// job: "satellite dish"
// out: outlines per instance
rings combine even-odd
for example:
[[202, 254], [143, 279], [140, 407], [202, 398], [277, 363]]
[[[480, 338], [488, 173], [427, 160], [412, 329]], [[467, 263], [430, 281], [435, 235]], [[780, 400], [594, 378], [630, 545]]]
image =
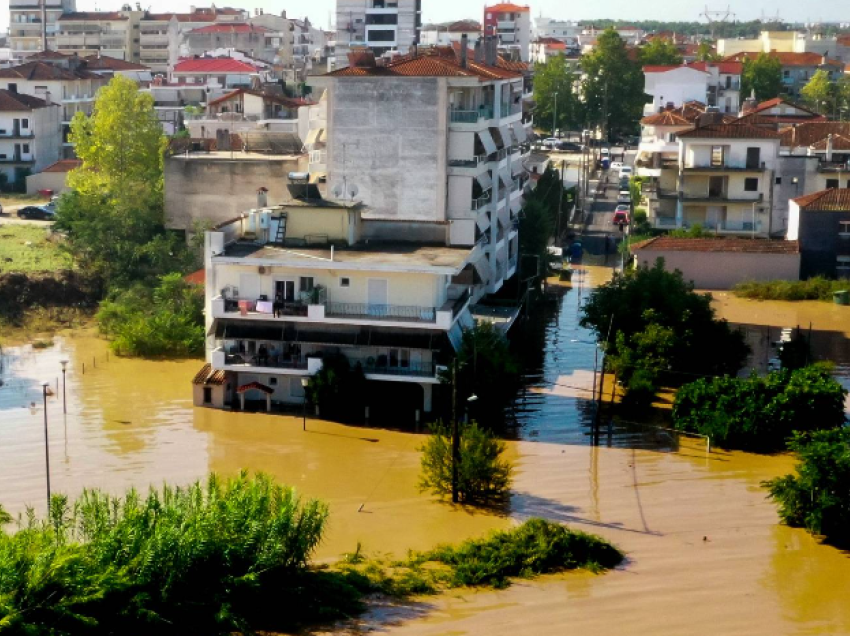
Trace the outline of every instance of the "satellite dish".
[[343, 196], [344, 192], [343, 185], [340, 183], [336, 183], [333, 187], [331, 191], [333, 195], [337, 198], [341, 198]]
[[354, 184], [349, 185], [349, 189], [348, 193], [351, 199], [353, 199], [359, 192], [359, 187]]

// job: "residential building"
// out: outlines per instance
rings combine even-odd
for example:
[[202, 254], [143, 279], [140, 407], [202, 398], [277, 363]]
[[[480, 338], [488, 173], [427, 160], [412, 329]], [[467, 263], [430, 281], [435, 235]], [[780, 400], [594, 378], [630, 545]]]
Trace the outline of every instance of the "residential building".
[[0, 92], [0, 170], [9, 184], [17, 184], [22, 191], [25, 187], [27, 175], [38, 172], [57, 161], [60, 157], [62, 142], [60, 108], [48, 100], [2, 88]]
[[479, 276], [487, 283], [481, 291], [495, 292], [515, 271], [518, 252], [517, 216], [522, 205], [522, 194], [528, 178], [523, 164], [532, 122], [523, 115], [523, 101], [528, 94], [522, 72], [505, 68], [512, 64], [497, 57], [495, 37], [470, 49], [463, 40], [458, 48], [436, 47], [378, 65], [373, 55], [353, 56], [352, 66], [310, 78], [310, 85], [326, 92], [311, 117], [310, 128], [326, 138], [326, 148], [312, 146], [316, 132], [306, 142], [311, 152], [310, 172], [325, 172], [329, 190], [335, 197], [361, 201], [364, 205], [364, 217], [397, 228], [398, 232], [414, 232], [431, 242], [443, 241], [452, 246], [480, 246]]
[[801, 266], [801, 278], [806, 279], [816, 276], [823, 276], [829, 278], [850, 278], [850, 188], [831, 188], [793, 199], [790, 203], [787, 239], [799, 242], [802, 255]]
[[850, 64], [850, 42], [845, 35], [829, 37], [814, 33], [806, 33], [795, 31], [762, 31], [758, 38], [748, 39], [718, 39], [716, 47], [717, 53], [722, 56], [731, 56], [741, 53], [768, 53], [772, 52], [783, 53], [812, 53], [820, 55], [829, 55]]
[[552, 38], [560, 41], [573, 47], [578, 47], [578, 38], [582, 31], [581, 25], [575, 22], [554, 19], [540, 16], [534, 20], [534, 38], [539, 39]]
[[174, 83], [195, 84], [220, 87], [228, 89], [251, 86], [253, 76], [264, 81], [271, 79], [271, 72], [269, 68], [264, 68], [258, 64], [229, 57], [197, 57], [181, 60], [170, 70], [170, 81]]
[[460, 41], [464, 34], [469, 42], [473, 42], [482, 36], [482, 29], [481, 24], [474, 20], [462, 20], [446, 24], [434, 24], [426, 25], [422, 28], [420, 44], [428, 46], [437, 46], [435, 45], [449, 46]]
[[270, 88], [256, 90], [240, 88], [208, 101], [205, 115], [185, 115], [185, 125], [193, 139], [206, 138], [215, 138], [223, 132], [242, 134], [253, 132], [287, 133], [292, 135], [292, 141], [300, 147], [301, 141], [307, 135], [306, 117], [299, 118], [299, 110], [307, 108], [311, 103], [302, 99], [287, 98], [280, 90], [280, 85], [274, 85], [278, 90]]
[[284, 33], [246, 22], [238, 23], [229, 22], [223, 23], [216, 22], [187, 31], [184, 36], [184, 54], [202, 54], [212, 50], [224, 48], [237, 50], [250, 57], [268, 62], [274, 62], [283, 43]]
[[473, 325], [469, 311], [472, 249], [404, 240], [402, 231], [392, 240], [364, 239], [365, 227], [371, 223], [362, 217], [362, 205], [355, 203], [342, 204], [309, 197], [278, 206], [253, 210], [206, 233], [205, 260], [207, 363], [194, 379], [196, 404], [221, 408], [246, 407], [245, 401], [258, 400], [263, 410], [276, 403], [300, 406], [305, 400], [302, 382], [319, 371], [328, 357], [344, 356], [350, 365], [360, 365], [368, 382], [364, 399], [374, 417], [383, 405], [400, 405], [393, 421], [411, 421], [432, 410], [434, 386], [438, 386], [440, 365], [448, 362], [461, 337], [462, 328]]
[[348, 55], [352, 50], [366, 48], [370, 50], [378, 57], [392, 51], [403, 55], [420, 42], [421, 28], [421, 0], [337, 0], [336, 11], [336, 36], [334, 58], [331, 66], [336, 69], [344, 67], [348, 64]]
[[[677, 109], [664, 111], [641, 119], [641, 138], [636, 157], [635, 166], [638, 175], [642, 177], [655, 178], [661, 189], [672, 191], [676, 189], [678, 167], [679, 145], [675, 134], [692, 129], [697, 118], [705, 111], [694, 107]], [[654, 217], [664, 217], [671, 218], [671, 214], [658, 214], [651, 208], [650, 215]]]
[[497, 37], [499, 51], [509, 59], [517, 59], [527, 63], [530, 59], [531, 27], [530, 8], [526, 5], [522, 6], [510, 3], [502, 3], [484, 7], [483, 32], [485, 36]]
[[45, 26], [47, 46], [48, 50], [55, 50], [59, 19], [64, 14], [76, 11], [76, 0], [11, 0], [9, 4], [9, 45], [11, 49], [11, 62], [20, 63], [27, 55], [46, 49], [42, 40], [42, 22], [41, 7], [43, 1], [46, 18]]
[[97, 90], [108, 82], [107, 78], [87, 70], [83, 61], [72, 57], [67, 68], [62, 64], [52, 64], [36, 61], [0, 70], [0, 87], [15, 92], [36, 97], [60, 105], [59, 114], [62, 124], [63, 154], [60, 158], [74, 158], [73, 146], [67, 139], [71, 120], [76, 112], [81, 111], [87, 114], [91, 113]]
[[[767, 55], [780, 61], [782, 68], [782, 82], [785, 93], [791, 97], [799, 97], [801, 90], [818, 70], [825, 70], [832, 81], [844, 76], [845, 63], [840, 60], [817, 53], [811, 52], [782, 52], [770, 51]], [[754, 59], [761, 53], [751, 52], [741, 52], [726, 58], [724, 61], [743, 61], [743, 59]]]
[[56, 50], [62, 53], [83, 56], [102, 54], [111, 57], [138, 63], [140, 59], [140, 45], [139, 24], [144, 12], [128, 10], [130, 5], [125, 5], [125, 10], [106, 12], [82, 12], [64, 13], [59, 17], [55, 39]]
[[569, 58], [577, 62], [579, 57], [580, 49], [571, 47], [566, 43], [558, 39], [552, 38], [538, 38], [531, 43], [531, 52], [530, 56], [531, 62], [536, 63], [545, 64], [552, 58], [561, 55]]
[[695, 100], [716, 108], [724, 113], [738, 113], [740, 109], [740, 82], [743, 65], [739, 62], [721, 62], [715, 63], [696, 62], [677, 66], [644, 66], [645, 82], [645, 91], [653, 100], [644, 107], [645, 116], [657, 113], [664, 109], [679, 107], [689, 101]]
[[680, 238], [668, 236], [659, 236], [632, 245], [631, 249], [639, 265], [652, 266], [661, 258], [667, 271], [680, 271], [685, 280], [692, 281], [696, 289], [715, 290], [725, 290], [747, 281], [799, 280], [801, 263], [801, 243], [795, 240], [778, 240], [725, 237], [703, 238]]
[[783, 128], [813, 121], [823, 121], [827, 119], [811, 109], [783, 98], [779, 97], [759, 103], [753, 98], [745, 99], [742, 108], [741, 121], [758, 125], [769, 125], [778, 130]]
[[55, 194], [61, 194], [68, 191], [67, 178], [69, 172], [79, 167], [83, 163], [77, 159], [60, 159], [60, 160], [42, 169], [40, 172], [26, 176], [26, 190], [27, 194], [33, 195], [40, 192], [49, 191]]
[[85, 70], [100, 75], [108, 80], [118, 75], [131, 79], [136, 82], [141, 86], [148, 86], [152, 80], [152, 74], [151, 69], [146, 66], [121, 59], [113, 58], [105, 55], [95, 54], [82, 58]]

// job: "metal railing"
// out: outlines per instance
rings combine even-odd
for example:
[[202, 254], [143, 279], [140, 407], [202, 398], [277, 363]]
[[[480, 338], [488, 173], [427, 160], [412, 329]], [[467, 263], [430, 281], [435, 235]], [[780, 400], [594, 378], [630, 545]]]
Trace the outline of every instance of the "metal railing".
[[472, 200], [471, 205], [471, 210], [479, 210], [488, 205], [491, 199], [491, 192], [487, 191], [479, 197]]
[[436, 311], [435, 307], [419, 306], [411, 306], [380, 304], [327, 302], [325, 311], [325, 315], [331, 317], [354, 318], [377, 320], [431, 322], [436, 322]]
[[482, 154], [473, 157], [470, 159], [449, 159], [447, 164], [451, 167], [476, 168], [479, 164], [487, 162], [488, 158], [487, 154]]
[[756, 165], [749, 164], [746, 162], [737, 162], [725, 161], [721, 164], [716, 165], [709, 162], [705, 163], [701, 162], [694, 163], [692, 162], [685, 165], [683, 170], [694, 170], [723, 171], [727, 170], [758, 171], [765, 169], [765, 162], [760, 162]]
[[377, 374], [407, 376], [434, 377], [436, 374], [436, 364], [432, 362], [422, 362], [418, 363], [408, 362], [405, 364], [400, 361], [395, 365], [391, 366], [384, 356], [376, 356], [378, 357], [355, 358], [348, 358], [349, 364], [353, 366], [360, 364], [365, 374]]
[[456, 317], [460, 312], [466, 305], [471, 297], [470, 290], [466, 289], [457, 299], [455, 299], [452, 305], [452, 311], [453, 317]]
[[482, 106], [477, 109], [472, 110], [456, 109], [450, 109], [450, 121], [454, 123], [476, 123], [483, 119], [493, 119], [493, 108], [490, 106]]
[[257, 353], [227, 353], [225, 356], [225, 364], [237, 366], [249, 366], [269, 368], [300, 369], [307, 369], [307, 358], [298, 356], [293, 357], [270, 353], [262, 357]]

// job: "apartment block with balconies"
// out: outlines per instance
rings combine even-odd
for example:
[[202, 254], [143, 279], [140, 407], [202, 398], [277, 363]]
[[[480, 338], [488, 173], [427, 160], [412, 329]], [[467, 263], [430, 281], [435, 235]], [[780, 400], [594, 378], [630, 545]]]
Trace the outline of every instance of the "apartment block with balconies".
[[59, 107], [43, 99], [3, 89], [0, 93], [0, 169], [9, 184], [23, 184], [25, 177], [29, 174], [40, 172], [44, 168], [54, 163], [60, 158], [62, 136]]
[[510, 3], [503, 3], [484, 7], [483, 35], [496, 37], [500, 51], [508, 57], [526, 62], [530, 59], [531, 34], [532, 28], [530, 14], [530, 8], [526, 5], [522, 6]]
[[55, 41], [56, 49], [65, 54], [75, 54], [82, 57], [99, 54], [122, 60], [139, 63], [140, 57], [140, 19], [144, 15], [142, 11], [123, 10], [110, 12], [81, 12], [65, 13], [59, 17]]
[[[13, 62], [21, 62], [28, 56], [43, 50], [41, 0], [11, 0], [9, 7], [9, 45], [11, 49], [11, 57]], [[46, 36], [48, 49], [55, 50], [59, 19], [62, 15], [76, 10], [75, 0], [43, 0], [46, 19]]]
[[369, 48], [377, 57], [391, 51], [405, 54], [420, 42], [421, 26], [421, 0], [337, 0], [336, 13], [336, 33], [335, 56], [331, 63], [331, 68], [340, 69], [348, 65], [348, 54], [354, 49]]
[[247, 390], [268, 395], [271, 402], [301, 404], [304, 399], [301, 381], [320, 370], [328, 356], [343, 356], [350, 365], [360, 365], [367, 380], [379, 390], [404, 393], [419, 412], [431, 411], [433, 387], [439, 383], [438, 370], [459, 344], [463, 328], [473, 324], [469, 311], [472, 249], [410, 241], [402, 235], [390, 240], [365, 239], [370, 222], [362, 217], [364, 206], [312, 199], [251, 211], [208, 232], [205, 241], [205, 273], [208, 346], [205, 382], [216, 373], [228, 380], [195, 394], [200, 405], [235, 405], [240, 391], [257, 383], [262, 387]]

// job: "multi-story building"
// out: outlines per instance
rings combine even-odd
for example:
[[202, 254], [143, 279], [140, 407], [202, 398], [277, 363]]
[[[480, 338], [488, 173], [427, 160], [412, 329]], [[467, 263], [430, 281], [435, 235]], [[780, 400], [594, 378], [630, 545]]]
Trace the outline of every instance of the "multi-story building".
[[712, 63], [704, 62], [697, 62], [675, 66], [644, 66], [645, 82], [645, 93], [651, 97], [652, 101], [646, 104], [644, 110], [644, 115], [652, 115], [664, 109], [677, 108], [690, 101], [699, 101], [710, 107], [716, 107], [720, 112], [738, 114], [741, 102], [740, 87], [742, 63], [733, 61]]
[[578, 47], [578, 37], [582, 31], [582, 26], [575, 22], [554, 19], [540, 16], [534, 20], [534, 39], [551, 38], [564, 42], [572, 47]]
[[449, 46], [455, 43], [459, 43], [462, 37], [466, 35], [468, 41], [473, 42], [481, 36], [482, 29], [480, 24], [474, 20], [462, 20], [446, 24], [435, 24], [425, 25], [422, 30], [421, 37], [421, 44], [428, 46]]
[[9, 43], [13, 62], [20, 62], [27, 56], [45, 49], [42, 39], [42, 17], [41, 10], [43, 1], [46, 20], [44, 24], [46, 33], [47, 49], [56, 50], [56, 34], [58, 30], [59, 18], [64, 14], [74, 12], [76, 8], [75, 0], [12, 0], [9, 4]]
[[748, 39], [719, 39], [716, 46], [718, 54], [722, 56], [731, 56], [741, 53], [752, 53], [757, 54], [761, 52], [794, 53], [812, 53], [820, 55], [830, 55], [845, 62], [850, 62], [850, 39], [843, 35], [829, 37], [814, 33], [807, 33], [796, 31], [762, 31], [758, 38]]
[[363, 239], [371, 222], [362, 217], [363, 206], [356, 203], [337, 203], [311, 198], [273, 207], [261, 208], [218, 226], [206, 234], [205, 259], [207, 362], [194, 379], [196, 405], [245, 408], [245, 401], [259, 401], [261, 408], [271, 408], [272, 402], [299, 405], [305, 401], [303, 383], [320, 369], [329, 357], [343, 356], [351, 366], [360, 365], [368, 382], [364, 401], [373, 411], [389, 401], [402, 403], [402, 411], [393, 414], [399, 422], [432, 409], [433, 387], [439, 384], [439, 371], [460, 341], [462, 329], [472, 324], [469, 308], [473, 248], [418, 241], [400, 231], [392, 232], [393, 239]]
[[402, 54], [408, 53], [411, 48], [419, 43], [422, 24], [421, 19], [421, 0], [337, 0], [336, 13], [336, 36], [334, 58], [331, 66], [337, 69], [348, 65], [348, 54], [354, 49], [369, 48], [377, 57], [392, 51]]
[[850, 188], [831, 188], [799, 197], [790, 201], [787, 239], [799, 241], [801, 253], [801, 278], [805, 279], [817, 276], [832, 278], [850, 278]]
[[73, 146], [67, 139], [71, 119], [79, 110], [90, 115], [97, 90], [108, 82], [108, 78], [86, 70], [84, 61], [72, 58], [67, 66], [36, 61], [0, 70], [0, 87], [11, 91], [33, 96], [61, 106], [60, 115], [63, 128], [63, 158], [74, 158]]
[[110, 12], [81, 12], [65, 13], [59, 17], [55, 41], [57, 51], [64, 53], [85, 56], [100, 53], [107, 56], [132, 62], [140, 62], [140, 20], [143, 15], [142, 11], [123, 10]]
[[[813, 52], [783, 52], [771, 51], [767, 54], [773, 58], [778, 59], [782, 67], [782, 82], [784, 92], [791, 97], [799, 97], [801, 90], [818, 70], [825, 70], [831, 80], [836, 80], [844, 75], [845, 64], [841, 60], [830, 58], [826, 55]], [[741, 52], [726, 58], [725, 61], [735, 61], [740, 62], [746, 59], [755, 59], [761, 53], [755, 52]]]
[[[402, 233], [407, 231], [454, 246], [480, 246], [481, 260], [475, 262], [487, 292], [494, 292], [515, 272], [518, 254], [517, 219], [528, 177], [523, 165], [532, 121], [523, 119], [523, 99], [528, 94], [523, 73], [505, 68], [508, 64], [497, 57], [494, 37], [470, 50], [464, 40], [457, 49], [436, 47], [378, 65], [372, 55], [363, 54], [349, 67], [309, 79], [311, 85], [326, 92], [316, 108], [325, 121], [311, 117], [311, 130], [321, 130], [308, 136], [308, 148], [312, 150], [310, 171], [325, 173], [329, 191], [337, 197], [362, 201], [365, 207], [364, 218], [390, 225]], [[325, 137], [326, 148], [313, 148], [310, 142]]]
[[3, 88], [0, 92], [0, 173], [5, 174], [6, 182], [24, 189], [26, 175], [39, 172], [59, 159], [62, 145], [62, 131], [58, 106], [46, 100]]
[[282, 45], [284, 33], [279, 31], [274, 31], [268, 28], [244, 22], [245, 23], [215, 23], [196, 28], [185, 33], [184, 44], [190, 54], [200, 54], [218, 49], [232, 49], [240, 51], [253, 58], [269, 62], [274, 62]]
[[526, 62], [530, 60], [531, 27], [530, 8], [526, 5], [522, 6], [510, 3], [502, 3], [484, 7], [483, 35], [497, 37], [498, 46], [501, 52], [508, 57]]

